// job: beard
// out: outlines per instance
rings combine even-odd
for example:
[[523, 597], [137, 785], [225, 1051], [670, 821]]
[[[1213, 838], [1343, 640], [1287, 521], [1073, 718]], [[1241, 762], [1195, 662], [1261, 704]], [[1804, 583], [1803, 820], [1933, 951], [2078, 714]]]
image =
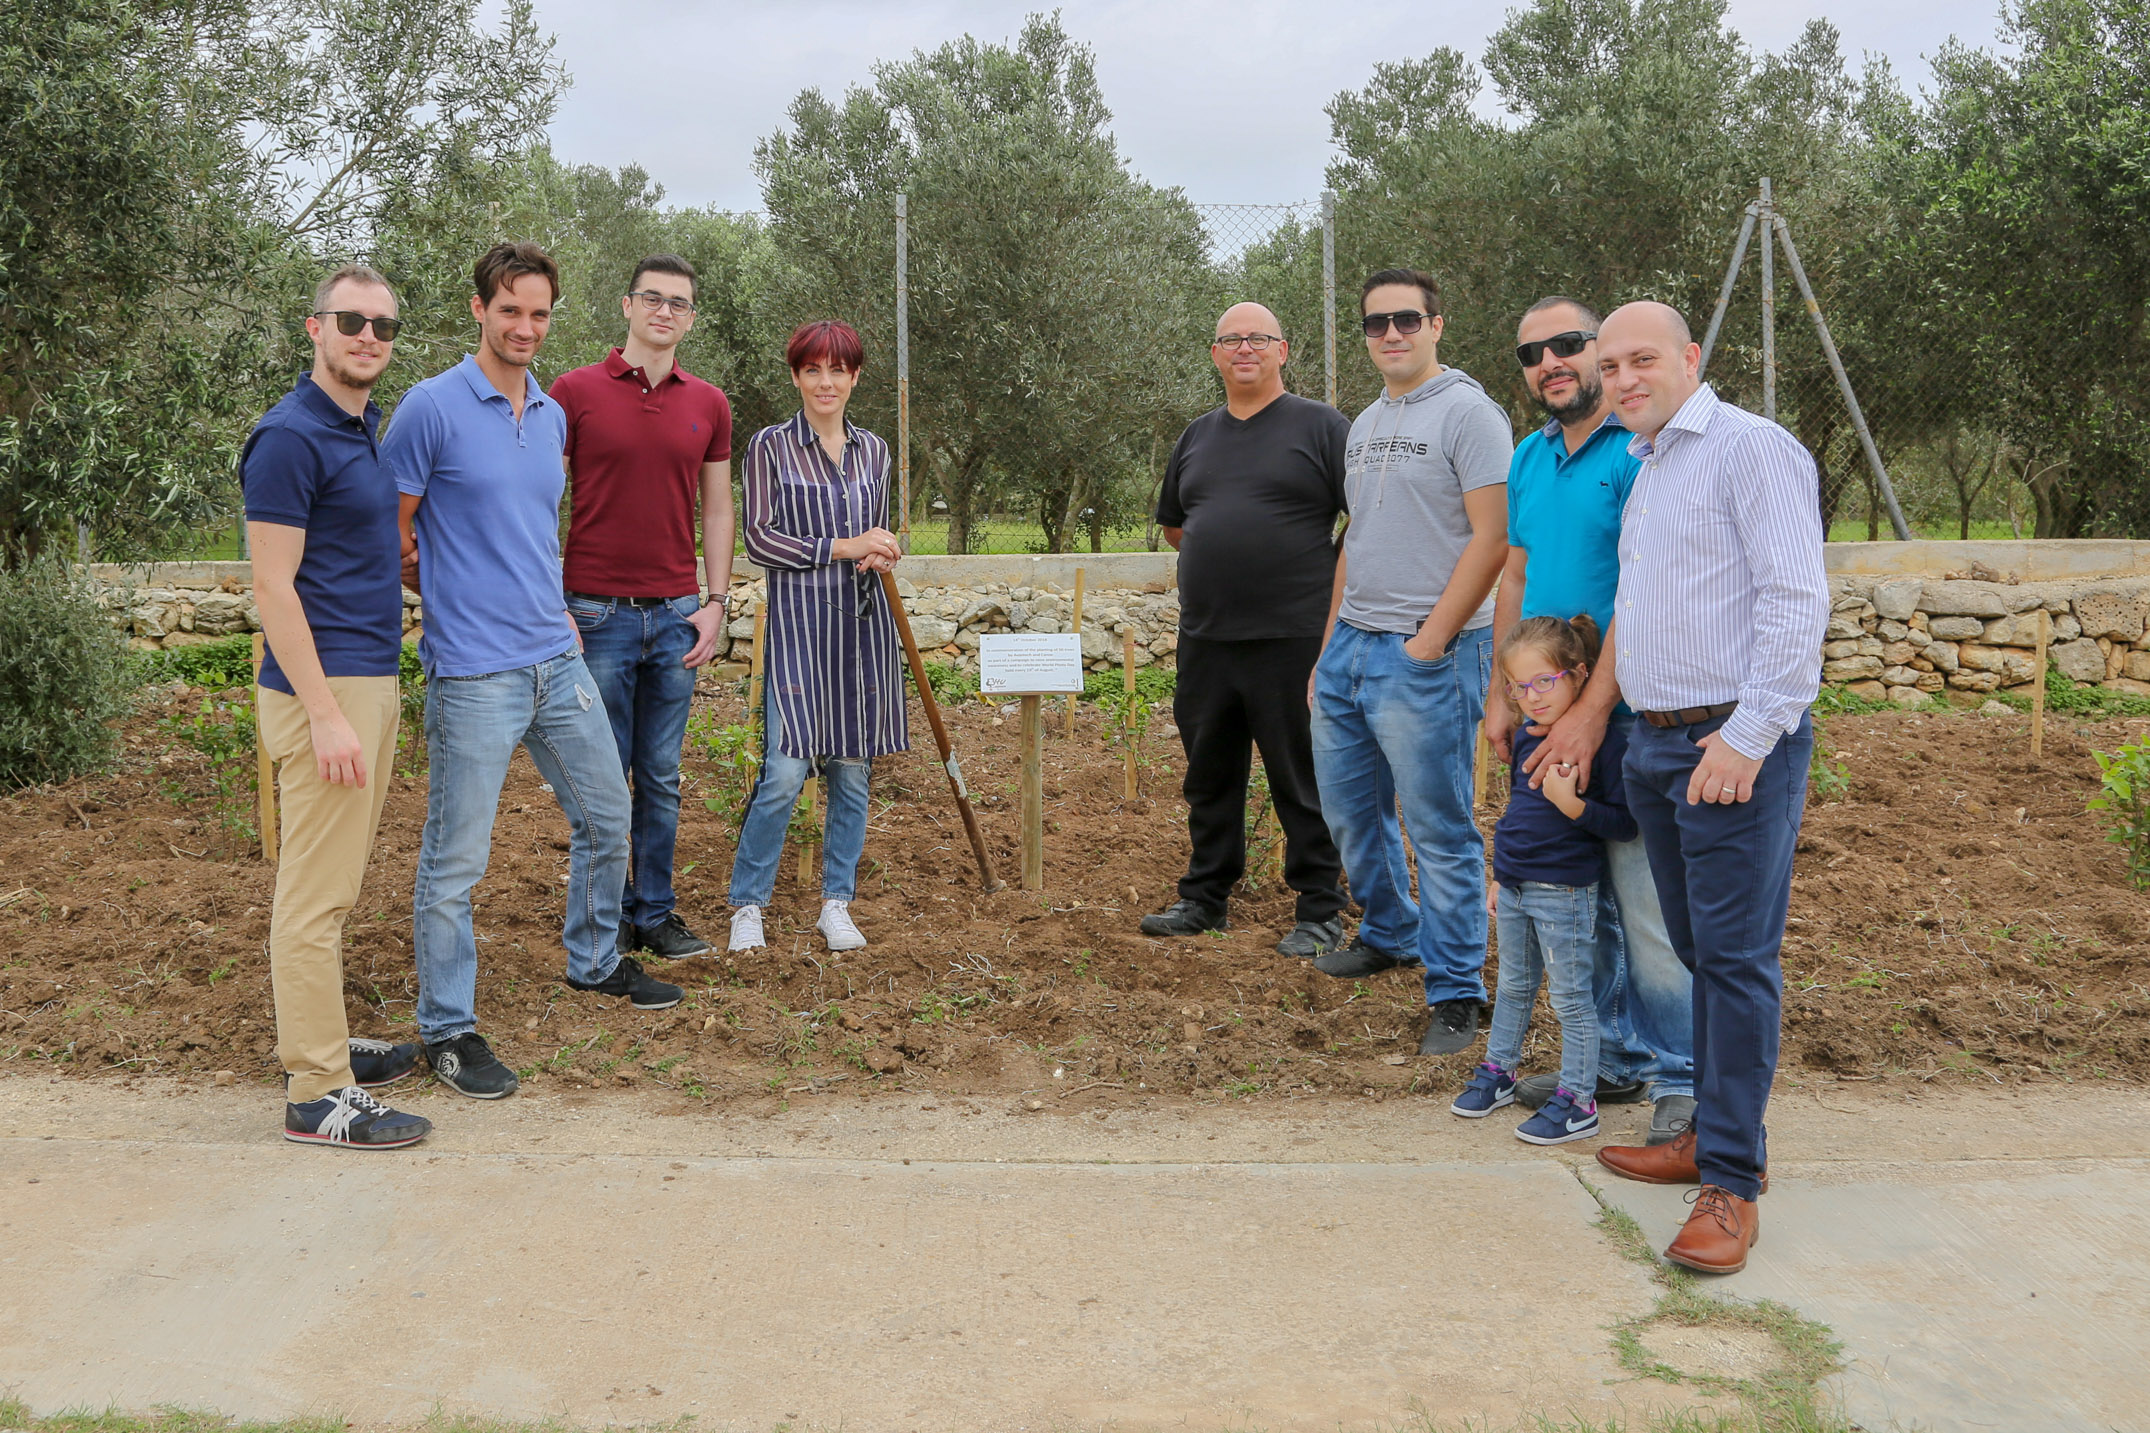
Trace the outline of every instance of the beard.
[[1603, 400], [1604, 392], [1601, 379], [1596, 374], [1577, 371], [1574, 375], [1576, 383], [1575, 391], [1565, 403], [1555, 404], [1549, 403], [1540, 395], [1537, 400], [1542, 410], [1555, 421], [1566, 422], [1586, 416], [1595, 411]]
[[324, 364], [330, 377], [337, 382], [359, 392], [370, 392], [377, 383], [386, 364], [371, 374], [364, 373], [333, 357], [324, 355]]
[[487, 334], [485, 341], [487, 348], [500, 363], [513, 367], [528, 368], [534, 361], [538, 345], [534, 345], [527, 355], [518, 356], [508, 351], [504, 344], [497, 343]]

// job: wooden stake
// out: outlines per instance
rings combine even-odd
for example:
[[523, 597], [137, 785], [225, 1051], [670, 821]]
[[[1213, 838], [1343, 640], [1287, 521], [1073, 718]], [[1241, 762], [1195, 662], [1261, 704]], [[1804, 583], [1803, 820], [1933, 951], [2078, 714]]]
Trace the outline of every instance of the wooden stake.
[[1124, 636], [1123, 655], [1123, 690], [1128, 699], [1124, 704], [1122, 717], [1125, 770], [1125, 799], [1130, 803], [1138, 798], [1138, 772], [1135, 747], [1135, 727], [1132, 695], [1135, 691], [1134, 638], [1131, 631]]
[[900, 641], [908, 661], [917, 693], [935, 740], [942, 764], [976, 859], [984, 889], [989, 893], [1002, 888], [992, 870], [975, 814], [967, 795], [944, 721], [931, 687], [908, 617], [895, 588], [893, 574], [884, 571], [881, 575], [884, 592], [890, 604]]
[[[1075, 575], [1075, 583], [1072, 606], [1072, 621], [1070, 630], [1076, 634], [1080, 643], [1086, 575], [1085, 568], [1077, 567]], [[1080, 694], [1069, 694], [1067, 705], [1065, 735], [1071, 739], [1075, 733], [1077, 706]]]
[[1473, 792], [1473, 803], [1474, 809], [1485, 801], [1491, 765], [1495, 757], [1482, 725], [1478, 729], [1474, 751]]
[[800, 842], [797, 859], [797, 875], [803, 888], [812, 881], [814, 872], [814, 855], [820, 844], [819, 782], [817, 777], [809, 777], [803, 785], [801, 800], [804, 808], [809, 834]]
[[[261, 847], [264, 860], [273, 864], [277, 862], [279, 849], [278, 816], [274, 763], [268, 751], [260, 719], [260, 673], [265, 654], [264, 636], [258, 632], [252, 637], [252, 660], [255, 682], [255, 712], [257, 732], [257, 785]], [[388, 773], [368, 773], [373, 779], [386, 780]]]
[[2042, 757], [2043, 733], [2045, 718], [2048, 653], [2051, 625], [2051, 614], [2041, 606], [2038, 612], [2038, 626], [2032, 696], [2031, 754], [2035, 758]]
[[[763, 600], [757, 604], [751, 640], [746, 718], [749, 724], [762, 727], [765, 745], [768, 736], [763, 719], [764, 649], [767, 613], [767, 596], [765, 588]], [[753, 768], [750, 784], [757, 779], [763, 749], [757, 745], [752, 754]]]
[[1041, 890], [1043, 882], [1042, 698], [1036, 694], [1020, 697], [1020, 719], [1022, 743], [1020, 801], [1021, 845], [1021, 887], [1025, 890]]

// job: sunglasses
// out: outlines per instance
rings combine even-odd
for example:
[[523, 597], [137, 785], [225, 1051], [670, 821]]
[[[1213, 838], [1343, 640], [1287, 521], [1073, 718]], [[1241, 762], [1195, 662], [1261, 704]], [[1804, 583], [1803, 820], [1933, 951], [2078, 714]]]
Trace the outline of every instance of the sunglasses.
[[1538, 366], [1547, 350], [1557, 357], [1570, 358], [1580, 354], [1587, 345], [1598, 336], [1594, 331], [1574, 330], [1555, 335], [1545, 339], [1518, 344], [1515, 350], [1520, 363], [1525, 369]]
[[1420, 331], [1429, 315], [1418, 311], [1405, 310], [1391, 313], [1372, 313], [1362, 316], [1362, 329], [1367, 338], [1378, 338], [1384, 335], [1392, 324], [1400, 335], [1412, 335]]
[[1553, 690], [1562, 678], [1572, 675], [1572, 669], [1562, 669], [1556, 672], [1541, 673], [1523, 682], [1508, 681], [1504, 688], [1511, 698], [1520, 700], [1526, 693], [1546, 694]]
[[393, 317], [370, 316], [354, 311], [316, 311], [312, 316], [319, 318], [334, 318], [337, 331], [345, 337], [357, 337], [370, 323], [375, 337], [385, 342], [394, 342], [403, 322]]

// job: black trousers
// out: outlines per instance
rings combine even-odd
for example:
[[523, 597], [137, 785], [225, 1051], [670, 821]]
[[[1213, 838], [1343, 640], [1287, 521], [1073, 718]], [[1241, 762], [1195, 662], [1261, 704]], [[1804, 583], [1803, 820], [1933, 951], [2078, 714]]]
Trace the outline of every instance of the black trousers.
[[1285, 880], [1297, 894], [1296, 920], [1326, 922], [1345, 907], [1339, 854], [1321, 812], [1314, 771], [1307, 701], [1308, 680], [1321, 646], [1319, 637], [1226, 641], [1181, 637], [1173, 711], [1187, 759], [1183, 784], [1192, 849], [1188, 872], [1178, 885], [1180, 897], [1222, 907], [1245, 870], [1247, 795], [1253, 749], [1258, 747], [1285, 837]]

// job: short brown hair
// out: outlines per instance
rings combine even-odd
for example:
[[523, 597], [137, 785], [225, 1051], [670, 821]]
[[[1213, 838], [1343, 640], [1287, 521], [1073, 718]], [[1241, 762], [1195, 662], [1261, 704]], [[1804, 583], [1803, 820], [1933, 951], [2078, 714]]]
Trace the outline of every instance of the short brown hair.
[[1374, 288], [1392, 285], [1415, 286], [1421, 290], [1426, 314], [1433, 317], [1443, 313], [1439, 288], [1433, 276], [1425, 271], [1407, 268], [1387, 268], [1371, 274], [1362, 284], [1361, 307], [1363, 315], [1367, 297]]
[[698, 290], [698, 280], [696, 272], [689, 261], [675, 254], [657, 253], [644, 258], [635, 268], [628, 287], [630, 293], [638, 289], [644, 275], [653, 272], [673, 275], [687, 280], [691, 290]]
[[314, 293], [312, 311], [316, 313], [326, 311], [337, 285], [346, 281], [382, 287], [390, 292], [392, 299], [396, 297], [392, 285], [373, 267], [356, 263], [348, 263], [335, 268], [319, 282]]
[[557, 303], [561, 290], [559, 269], [552, 257], [536, 244], [525, 241], [497, 243], [479, 259], [473, 270], [474, 287], [481, 303], [489, 306], [501, 284], [528, 275], [540, 275], [548, 280], [553, 303]]

